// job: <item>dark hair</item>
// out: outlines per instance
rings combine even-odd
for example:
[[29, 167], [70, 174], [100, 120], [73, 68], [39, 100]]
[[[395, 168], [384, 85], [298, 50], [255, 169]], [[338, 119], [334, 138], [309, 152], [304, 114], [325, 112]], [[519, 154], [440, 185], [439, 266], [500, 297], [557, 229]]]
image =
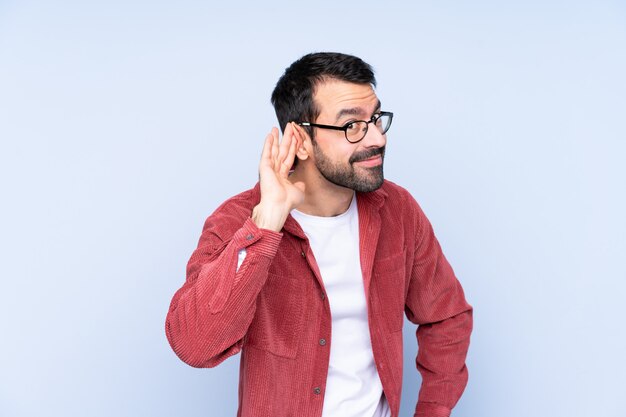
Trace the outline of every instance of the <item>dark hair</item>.
[[[357, 57], [341, 53], [319, 52], [305, 55], [290, 65], [278, 81], [271, 97], [271, 102], [274, 106], [281, 130], [284, 131], [287, 124], [292, 121], [300, 122], [305, 121], [314, 122], [319, 115], [320, 111], [316, 106], [313, 99], [313, 95], [318, 84], [326, 79], [334, 79], [361, 84], [369, 84], [377, 86], [372, 67]], [[307, 130], [312, 139], [314, 138], [312, 128], [308, 127]]]

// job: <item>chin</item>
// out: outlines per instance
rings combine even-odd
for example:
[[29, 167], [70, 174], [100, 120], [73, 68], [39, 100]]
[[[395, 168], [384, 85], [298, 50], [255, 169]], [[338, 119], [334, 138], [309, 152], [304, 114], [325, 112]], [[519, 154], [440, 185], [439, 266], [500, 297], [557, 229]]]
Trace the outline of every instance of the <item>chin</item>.
[[378, 189], [382, 186], [384, 182], [384, 178], [382, 174], [376, 178], [371, 179], [368, 181], [361, 181], [357, 183], [352, 187], [355, 191], [365, 193], [374, 191]]

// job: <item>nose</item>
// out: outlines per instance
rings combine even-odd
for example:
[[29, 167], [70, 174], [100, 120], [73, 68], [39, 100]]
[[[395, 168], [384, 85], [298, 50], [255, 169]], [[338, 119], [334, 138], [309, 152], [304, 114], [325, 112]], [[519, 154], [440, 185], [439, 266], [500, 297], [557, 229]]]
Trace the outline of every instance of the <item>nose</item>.
[[373, 147], [382, 147], [386, 145], [386, 135], [383, 135], [377, 127], [372, 123], [368, 124], [368, 129], [364, 138], [363, 137], [361, 145], [366, 148]]

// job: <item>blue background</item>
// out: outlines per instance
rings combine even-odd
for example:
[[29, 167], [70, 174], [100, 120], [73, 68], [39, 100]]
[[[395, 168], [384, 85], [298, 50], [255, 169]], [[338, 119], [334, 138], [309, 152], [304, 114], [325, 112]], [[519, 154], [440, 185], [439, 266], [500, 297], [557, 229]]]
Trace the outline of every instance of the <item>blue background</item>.
[[[183, 283], [185, 264], [197, 242], [204, 219], [226, 198], [254, 184], [263, 137], [276, 122], [268, 97], [285, 67], [306, 52], [329, 50], [358, 54], [376, 68], [383, 109], [395, 112], [386, 159], [386, 177], [408, 188], [425, 209], [475, 311], [475, 326], [469, 358], [470, 382], [453, 415], [459, 417], [625, 417], [626, 338], [625, 333], [626, 173], [626, 7], [624, 1], [439, 1], [247, 2], [167, 1], [0, 1], [0, 350], [0, 416], [234, 416], [236, 411], [238, 356], [211, 370], [196, 370], [177, 360], [164, 337], [164, 319], [172, 294]], [[420, 382], [414, 367], [414, 327], [407, 325], [405, 336], [405, 380], [401, 416], [411, 416]]]

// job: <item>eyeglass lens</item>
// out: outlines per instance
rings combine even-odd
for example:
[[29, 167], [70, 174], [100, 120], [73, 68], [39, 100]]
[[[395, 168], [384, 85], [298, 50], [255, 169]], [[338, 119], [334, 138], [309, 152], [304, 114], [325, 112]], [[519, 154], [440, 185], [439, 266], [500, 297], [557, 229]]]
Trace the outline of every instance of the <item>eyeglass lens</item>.
[[[352, 142], [361, 140], [365, 137], [368, 127], [368, 123], [364, 121], [359, 121], [351, 124], [346, 131], [346, 136], [348, 140]], [[388, 130], [390, 125], [391, 119], [389, 115], [383, 114], [374, 122], [378, 130], [383, 134]]]

